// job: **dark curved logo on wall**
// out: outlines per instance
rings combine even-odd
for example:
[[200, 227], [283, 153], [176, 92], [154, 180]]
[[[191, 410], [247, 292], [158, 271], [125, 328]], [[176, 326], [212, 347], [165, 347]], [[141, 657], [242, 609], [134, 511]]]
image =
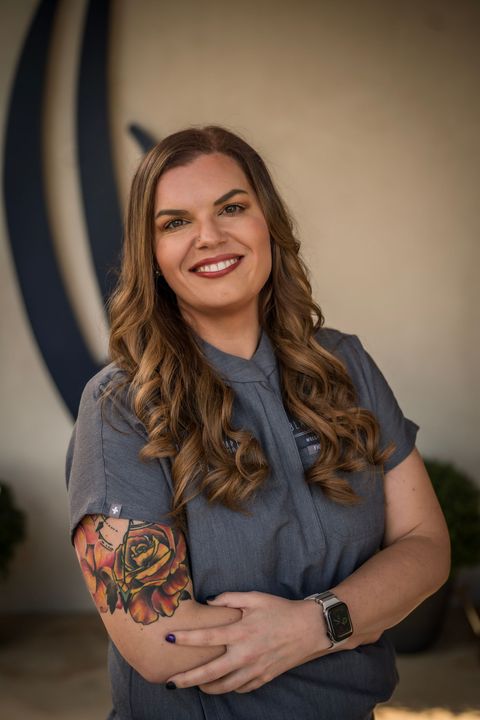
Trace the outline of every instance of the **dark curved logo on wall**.
[[[68, 409], [76, 417], [81, 392], [87, 380], [99, 369], [88, 349], [69, 301], [55, 254], [52, 232], [49, 224], [43, 175], [42, 121], [45, 96], [48, 54], [59, 0], [41, 0], [26, 37], [17, 66], [8, 111], [5, 142], [4, 189], [7, 226], [19, 285], [32, 330], [44, 361]], [[111, 290], [112, 270], [118, 263], [122, 231], [120, 207], [113, 167], [107, 103], [107, 67], [110, 2], [90, 0], [87, 7], [76, 90], [76, 140], [79, 176], [83, 209], [96, 278], [104, 301]], [[137, 125], [128, 129], [145, 152], [154, 144], [154, 139]]]

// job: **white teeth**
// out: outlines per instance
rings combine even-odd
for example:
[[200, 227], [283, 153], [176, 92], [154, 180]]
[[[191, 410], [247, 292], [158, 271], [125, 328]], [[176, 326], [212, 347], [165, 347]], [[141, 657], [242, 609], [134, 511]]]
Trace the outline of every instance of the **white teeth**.
[[217, 272], [223, 270], [232, 265], [238, 262], [240, 258], [236, 257], [238, 258], [233, 258], [213, 264], [201, 266], [196, 268], [195, 272]]

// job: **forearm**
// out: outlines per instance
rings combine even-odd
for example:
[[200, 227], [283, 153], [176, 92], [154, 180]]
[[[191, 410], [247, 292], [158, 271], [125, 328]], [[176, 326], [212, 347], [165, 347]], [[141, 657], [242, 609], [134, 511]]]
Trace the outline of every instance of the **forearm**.
[[398, 623], [426, 598], [447, 581], [449, 570], [449, 548], [448, 539], [443, 535], [435, 539], [428, 537], [413, 535], [401, 539], [374, 555], [351, 575], [331, 590], [348, 605], [354, 629], [354, 633], [347, 645], [341, 647], [355, 647], [365, 642], [362, 637], [377, 636], [387, 629]]
[[[196, 629], [223, 626], [239, 620], [242, 612], [234, 608], [209, 607], [193, 600], [182, 603], [173, 618], [161, 618], [158, 622], [144, 627], [141, 633], [135, 632], [129, 617], [124, 617], [124, 631], [116, 624], [115, 631], [115, 643], [118, 650], [131, 666], [149, 682], [161, 683], [174, 673], [187, 671], [221, 656], [225, 651], [225, 646], [207, 647], [183, 647], [167, 642], [164, 637], [173, 630], [182, 629]], [[109, 625], [112, 625], [109, 617], [101, 616], [106, 618]]]
[[447, 526], [420, 455], [415, 448], [401, 463], [385, 474], [384, 482], [385, 494], [385, 548], [372, 557], [355, 572], [331, 590], [347, 603], [352, 619], [354, 633], [350, 641], [350, 648], [371, 640], [361, 638], [378, 636], [384, 631], [399, 622], [427, 597], [435, 592], [448, 578], [450, 567], [450, 544]]

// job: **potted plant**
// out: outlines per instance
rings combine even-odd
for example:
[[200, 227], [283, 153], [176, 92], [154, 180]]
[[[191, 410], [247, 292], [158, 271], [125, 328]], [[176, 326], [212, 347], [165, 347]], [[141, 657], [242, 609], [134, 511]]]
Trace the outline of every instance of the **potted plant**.
[[5, 483], [0, 482], [0, 579], [4, 579], [7, 577], [9, 565], [13, 555], [15, 545], [23, 540], [25, 536], [25, 518], [23, 512], [16, 508], [14, 502], [11, 490]]
[[446, 520], [451, 540], [452, 561], [450, 577], [447, 583], [419, 606], [408, 616], [388, 632], [398, 653], [418, 652], [426, 649], [432, 645], [438, 636], [443, 624], [454, 579], [459, 569], [480, 563], [480, 489], [470, 477], [450, 463], [436, 460], [425, 460], [425, 465]]

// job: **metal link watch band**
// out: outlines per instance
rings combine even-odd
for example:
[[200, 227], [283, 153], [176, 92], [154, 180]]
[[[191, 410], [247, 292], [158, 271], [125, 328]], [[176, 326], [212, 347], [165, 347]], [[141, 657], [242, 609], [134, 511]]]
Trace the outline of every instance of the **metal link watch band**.
[[306, 599], [312, 599], [316, 602], [322, 606], [323, 610], [325, 610], [329, 607], [338, 603], [341, 602], [338, 597], [334, 595], [331, 591], [326, 591], [322, 593], [315, 593], [305, 598]]

